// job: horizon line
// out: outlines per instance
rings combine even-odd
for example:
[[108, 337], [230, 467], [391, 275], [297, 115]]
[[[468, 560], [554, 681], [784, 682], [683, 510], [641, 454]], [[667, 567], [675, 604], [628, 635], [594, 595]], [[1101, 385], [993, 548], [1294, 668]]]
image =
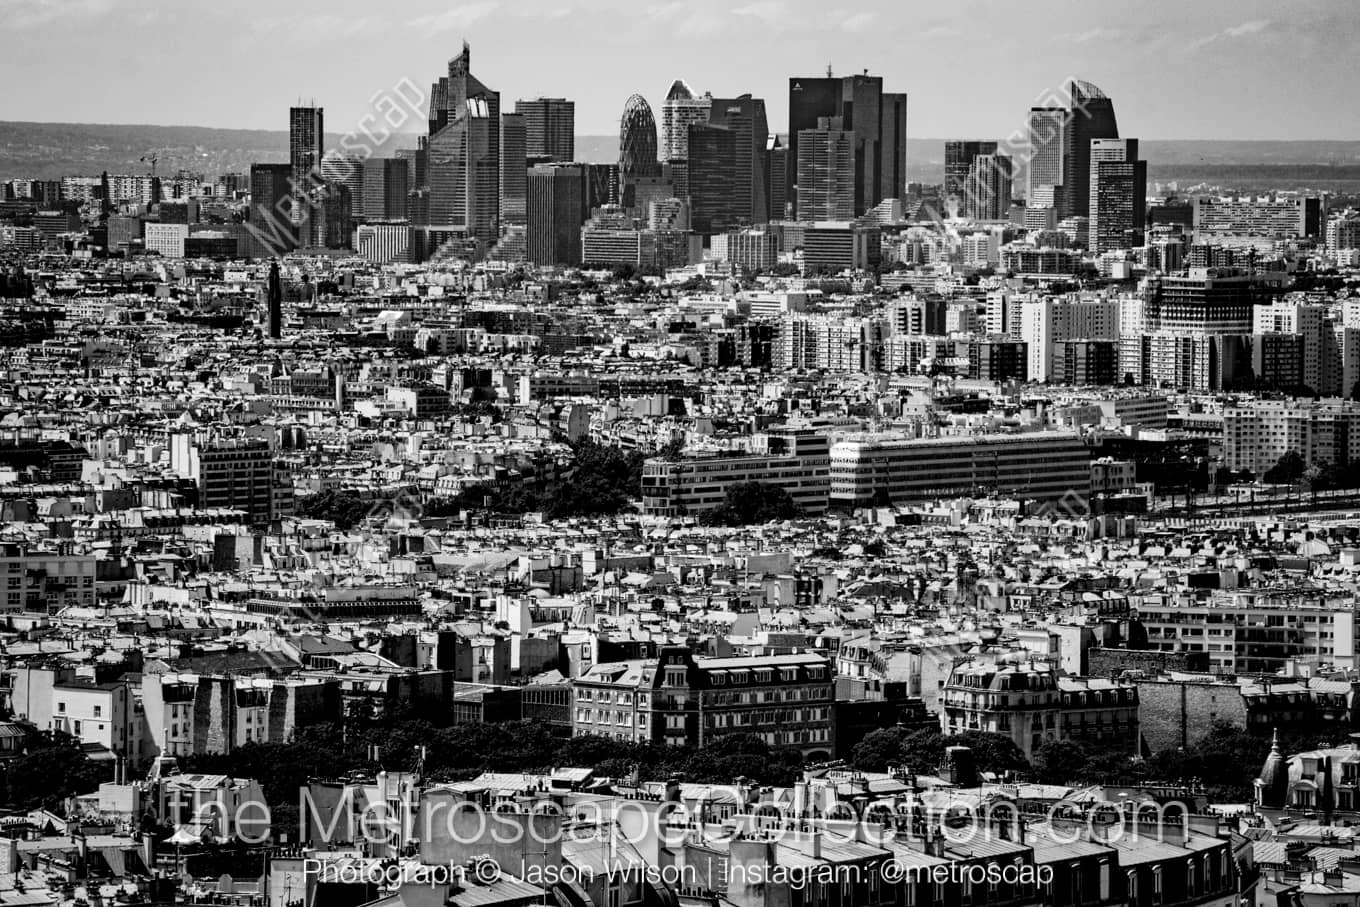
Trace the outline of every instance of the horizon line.
[[[8, 125], [144, 128], [169, 129], [206, 129], [228, 131], [274, 133], [287, 134], [288, 128], [277, 128], [238, 126], [224, 126], [184, 123], [140, 123], [18, 120], [0, 120], [0, 127]], [[1130, 137], [1142, 141], [1165, 142], [1227, 142], [1260, 143], [1270, 142], [1283, 143], [1327, 143], [1360, 144], [1360, 138], [1229, 138], [1207, 137], [1185, 138], [1159, 138], [1139, 135]], [[970, 136], [923, 136], [919, 137], [907, 136], [907, 141], [945, 142], [950, 141], [993, 141], [993, 139]], [[575, 132], [573, 136], [594, 138], [617, 137], [613, 132]], [[393, 131], [390, 138], [410, 137], [415, 138], [428, 135], [427, 131], [403, 132]], [[346, 135], [344, 131], [328, 131], [330, 135]], [[773, 135], [787, 135], [787, 132], [772, 132]]]

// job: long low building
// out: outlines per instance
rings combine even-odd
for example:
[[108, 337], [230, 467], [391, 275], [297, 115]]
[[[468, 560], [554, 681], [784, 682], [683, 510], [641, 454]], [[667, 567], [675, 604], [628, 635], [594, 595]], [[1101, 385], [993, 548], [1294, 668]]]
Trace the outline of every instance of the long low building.
[[649, 458], [644, 464], [641, 489], [644, 513], [654, 516], [695, 516], [719, 507], [724, 503], [729, 487], [746, 482], [760, 482], [782, 487], [805, 513], [814, 514], [826, 511], [828, 502], [828, 440], [825, 435], [805, 429], [773, 430], [757, 438], [756, 450], [725, 455], [677, 459]]
[[830, 448], [830, 505], [835, 509], [959, 496], [995, 495], [1062, 505], [1075, 510], [1086, 510], [1090, 493], [1090, 450], [1078, 434], [1063, 432], [1040, 432], [1017, 435], [985, 435], [928, 439], [869, 439], [840, 441]]

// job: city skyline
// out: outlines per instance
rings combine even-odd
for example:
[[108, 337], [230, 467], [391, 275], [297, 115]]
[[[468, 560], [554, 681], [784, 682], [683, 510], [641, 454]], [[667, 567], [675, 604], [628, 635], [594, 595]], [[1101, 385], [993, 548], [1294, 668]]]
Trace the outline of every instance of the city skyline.
[[[332, 130], [344, 133], [368, 113], [373, 95], [407, 78], [420, 86], [467, 41], [481, 48], [478, 70], [507, 98], [564, 97], [575, 102], [578, 136], [614, 133], [624, 100], [636, 91], [659, 112], [668, 87], [678, 78], [715, 97], [754, 96], [765, 100], [772, 131], [783, 132], [788, 123], [787, 78], [870, 71], [909, 96], [908, 136], [1000, 140], [1024, 126], [1025, 111], [1072, 77], [1089, 79], [1110, 94], [1144, 137], [1159, 139], [1344, 139], [1360, 137], [1360, 112], [1347, 96], [1351, 78], [1347, 53], [1360, 30], [1339, 0], [1177, 5], [1175, 28], [1146, 25], [1173, 9], [1165, 2], [1141, 8], [1044, 0], [1014, 8], [965, 1], [947, 16], [872, 2], [844, 9], [793, 0], [751, 0], [728, 11], [707, 2], [629, 5], [611, 0], [576, 0], [542, 14], [490, 0], [443, 9], [422, 2], [388, 22], [356, 4], [302, 3], [282, 17], [258, 2], [232, 14], [183, 9], [160, 11], [145, 0], [0, 0], [7, 51], [0, 76], [26, 89], [7, 104], [6, 117], [21, 121], [171, 124], [276, 129], [273, 110], [307, 96], [326, 109]], [[146, 29], [155, 29], [158, 65], [181, 71], [175, 78], [157, 78], [156, 67], [128, 50]], [[68, 52], [70, 79], [32, 80], [35, 65]], [[206, 33], [225, 54], [251, 60], [251, 67], [203, 66]], [[1270, 114], [1244, 123], [1243, 108]], [[286, 34], [287, 53], [268, 52]], [[346, 66], [326, 65], [338, 52]], [[98, 93], [80, 88], [98, 81]]]

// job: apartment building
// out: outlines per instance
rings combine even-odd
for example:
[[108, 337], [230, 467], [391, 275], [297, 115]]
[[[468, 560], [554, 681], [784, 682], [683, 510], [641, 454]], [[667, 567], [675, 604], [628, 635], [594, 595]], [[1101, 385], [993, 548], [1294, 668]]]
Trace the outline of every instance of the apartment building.
[[1145, 594], [1133, 605], [1146, 630], [1148, 649], [1170, 652], [1208, 652], [1210, 672], [1228, 674], [1275, 673], [1291, 662], [1310, 662], [1348, 668], [1356, 667], [1354, 596], [1333, 594], [1310, 588], [1270, 588], [1243, 590], [1219, 590], [1206, 595], [1163, 592]]
[[772, 746], [799, 748], [807, 758], [829, 758], [832, 742], [833, 665], [819, 653], [721, 658], [697, 657], [685, 647], [665, 647], [657, 658], [595, 664], [573, 681], [573, 735], [603, 735], [621, 740], [701, 748], [725, 733], [747, 733], [759, 736]]
[[1138, 738], [1138, 695], [1136, 687], [1103, 679], [1063, 676], [1053, 664], [1045, 661], [979, 658], [958, 663], [952, 671], [942, 693], [940, 719], [942, 731], [950, 735], [972, 730], [1008, 735], [1029, 760], [1046, 741], [1071, 740], [1136, 751]]
[[47, 547], [15, 542], [0, 544], [0, 576], [4, 576], [3, 605], [5, 611], [33, 611], [54, 613], [66, 607], [91, 607], [96, 603], [95, 582], [95, 557], [91, 554], [77, 554], [68, 543]]

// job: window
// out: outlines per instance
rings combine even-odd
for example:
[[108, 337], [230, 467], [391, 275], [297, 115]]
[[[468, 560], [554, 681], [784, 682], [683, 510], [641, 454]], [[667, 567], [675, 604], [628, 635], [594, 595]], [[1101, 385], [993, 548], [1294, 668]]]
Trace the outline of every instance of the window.
[[66, 711], [66, 702], [58, 702], [58, 713], [64, 714]]
[[102, 713], [102, 706], [98, 705], [93, 706], [93, 717], [101, 717]]

